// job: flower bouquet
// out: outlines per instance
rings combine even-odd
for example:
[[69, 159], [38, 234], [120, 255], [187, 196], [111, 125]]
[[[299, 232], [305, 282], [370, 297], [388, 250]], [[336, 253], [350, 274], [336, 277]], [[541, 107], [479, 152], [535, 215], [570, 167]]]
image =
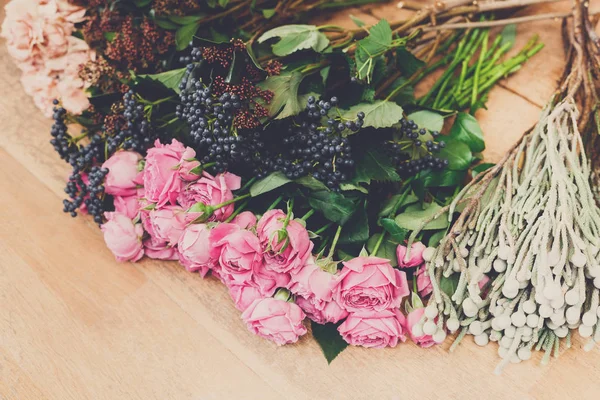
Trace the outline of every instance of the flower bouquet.
[[[349, 344], [367, 347], [393, 347], [409, 338], [423, 348], [444, 342], [448, 333], [462, 332], [493, 302], [485, 293], [497, 293], [505, 275], [466, 273], [464, 262], [471, 236], [454, 237], [468, 214], [482, 209], [468, 197], [481, 182], [492, 183], [501, 167], [482, 162], [484, 135], [474, 116], [496, 83], [516, 72], [543, 48], [536, 36], [509, 57], [519, 20], [497, 21], [493, 13], [531, 2], [514, 1], [474, 3], [460, 0], [420, 8], [414, 15], [398, 21], [381, 20], [370, 26], [353, 16], [356, 28], [309, 24], [317, 13], [353, 5], [355, 1], [307, 2], [253, 1], [95, 1], [84, 4], [39, 0], [22, 13], [21, 0], [10, 1], [2, 33], [24, 73], [50, 74], [56, 88], [76, 84], [79, 92], [48, 91], [37, 101], [53, 99], [51, 142], [60, 157], [73, 167], [65, 189], [64, 212], [89, 214], [102, 230], [106, 244], [119, 261], [138, 261], [144, 257], [175, 261], [203, 277], [210, 275], [224, 283], [249, 330], [280, 345], [296, 342], [307, 330], [306, 320], [329, 362]], [[432, 82], [424, 94], [414, 88], [426, 80]], [[81, 47], [70, 43], [85, 43], [85, 58], [78, 58]], [[487, 317], [481, 316], [482, 332], [489, 330]], [[489, 25], [506, 25], [501, 32], [490, 31]], [[51, 33], [59, 25], [62, 37]], [[485, 243], [494, 248], [494, 238]]]

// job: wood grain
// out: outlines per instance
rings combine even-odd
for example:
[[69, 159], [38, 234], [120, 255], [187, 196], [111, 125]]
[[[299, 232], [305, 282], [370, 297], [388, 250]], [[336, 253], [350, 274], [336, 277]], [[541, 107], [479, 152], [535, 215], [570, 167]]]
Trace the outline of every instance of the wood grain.
[[[480, 349], [469, 339], [452, 354], [448, 352], [449, 343], [425, 351], [408, 342], [394, 349], [376, 350], [349, 348], [329, 367], [309, 334], [296, 345], [278, 347], [247, 332], [224, 287], [214, 278], [201, 279], [173, 263], [145, 260], [137, 264], [117, 263], [105, 246], [98, 228], [87, 218], [72, 219], [61, 212], [64, 181], [69, 171], [48, 145], [50, 121], [44, 119], [20, 87], [18, 70], [9, 61], [4, 44], [0, 43], [0, 236], [0, 399], [274, 399], [284, 397], [292, 399], [481, 399], [529, 399], [596, 398], [600, 388], [600, 352], [583, 353], [580, 342], [548, 366], [539, 367], [539, 355], [529, 362], [510, 366], [500, 378], [491, 374], [498, 359], [495, 344]], [[547, 99], [562, 68], [560, 36], [552, 20], [520, 27], [520, 41], [542, 29], [547, 49], [517, 74], [492, 92], [487, 110], [477, 113], [487, 137], [486, 158], [496, 160], [537, 118], [541, 107]], [[400, 12], [389, 5], [350, 11], [368, 22]]]

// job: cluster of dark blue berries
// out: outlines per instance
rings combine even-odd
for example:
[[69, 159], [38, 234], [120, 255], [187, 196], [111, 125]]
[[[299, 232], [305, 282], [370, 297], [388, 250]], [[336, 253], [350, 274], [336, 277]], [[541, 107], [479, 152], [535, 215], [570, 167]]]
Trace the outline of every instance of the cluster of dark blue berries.
[[93, 216], [95, 222], [101, 224], [103, 220], [103, 214], [110, 202], [106, 202], [103, 183], [108, 170], [97, 167], [119, 149], [133, 150], [144, 154], [147, 150], [159, 136], [144, 117], [143, 106], [137, 100], [134, 92], [130, 91], [124, 94], [122, 110], [105, 118], [105, 124], [100, 131], [85, 131], [86, 145], [69, 134], [66, 121], [67, 113], [56, 101], [53, 115], [54, 121], [51, 131], [52, 138], [50, 142], [62, 159], [71, 165], [72, 171], [66, 186], [65, 191], [70, 198], [63, 201], [63, 211], [69, 213], [75, 218], [78, 210], [85, 206], [88, 213]]
[[233, 120], [236, 112], [243, 105], [236, 94], [224, 93], [217, 97], [212, 92], [211, 88], [198, 79], [191, 76], [194, 65], [190, 64], [188, 68], [188, 72], [180, 84], [180, 103], [176, 108], [176, 116], [186, 122], [190, 129], [190, 135], [199, 156], [204, 163], [214, 163], [213, 169], [217, 172], [222, 172], [229, 169], [234, 164], [239, 164], [248, 152], [243, 146], [244, 138], [238, 134], [237, 130], [232, 129]]
[[409, 176], [414, 175], [424, 170], [430, 169], [439, 171], [445, 169], [448, 165], [448, 160], [436, 156], [445, 145], [444, 141], [438, 140], [440, 133], [436, 131], [429, 132], [432, 138], [426, 137], [428, 131], [424, 128], [420, 128], [414, 121], [403, 118], [400, 122], [400, 129], [388, 146], [393, 162], [396, 164], [398, 172], [402, 175]]
[[340, 183], [348, 180], [352, 175], [354, 164], [350, 142], [345, 134], [349, 131], [356, 132], [362, 127], [365, 113], [359, 112], [356, 119], [345, 121], [339, 116], [330, 117], [329, 113], [339, 104], [336, 97], [326, 100], [317, 100], [312, 96], [308, 98], [305, 110], [295, 119], [291, 121], [286, 133], [276, 149], [271, 145], [274, 156], [269, 158], [264, 167], [266, 172], [281, 171], [290, 179], [295, 179], [306, 176], [311, 176], [325, 184], [329, 188], [338, 191]]

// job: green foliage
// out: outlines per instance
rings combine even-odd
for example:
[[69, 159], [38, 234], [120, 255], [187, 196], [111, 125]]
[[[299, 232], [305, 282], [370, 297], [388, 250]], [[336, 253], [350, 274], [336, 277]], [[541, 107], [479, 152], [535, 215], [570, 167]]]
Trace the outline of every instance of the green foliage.
[[258, 39], [258, 43], [262, 43], [269, 39], [276, 38], [281, 39], [271, 47], [274, 54], [281, 57], [289, 55], [297, 51], [311, 49], [317, 52], [321, 52], [328, 47], [329, 41], [325, 35], [319, 31], [317, 27], [313, 25], [285, 25], [273, 29], [266, 32]]
[[311, 325], [313, 336], [319, 345], [329, 365], [344, 349], [348, 346], [348, 345], [341, 336], [337, 329], [338, 325], [329, 323], [321, 325], [311, 321]]
[[402, 243], [405, 239], [409, 231], [403, 228], [398, 225], [394, 219], [388, 218], [382, 218], [380, 221], [381, 225], [394, 241], [398, 243]]
[[472, 152], [480, 152], [485, 149], [485, 145], [483, 137], [483, 133], [476, 119], [468, 113], [460, 112], [457, 116], [450, 132], [450, 138], [457, 140], [466, 144]]
[[435, 131], [440, 132], [442, 129], [444, 124], [444, 120], [443, 116], [437, 113], [427, 110], [422, 110], [409, 114], [406, 119], [413, 120], [420, 128], [424, 128], [430, 131]]
[[391, 265], [395, 267], [398, 265], [396, 251], [397, 247], [399, 243], [388, 237], [384, 238], [376, 254], [372, 254], [375, 246], [381, 235], [381, 233], [378, 233], [371, 236], [368, 241], [366, 248], [371, 255], [383, 258], [389, 260]]
[[355, 54], [355, 59], [357, 75], [361, 79], [366, 79], [367, 83], [370, 83], [375, 65], [374, 59], [380, 56], [392, 47], [392, 31], [389, 24], [386, 20], [382, 20], [369, 30], [369, 35], [358, 42]]
[[320, 181], [316, 179], [312, 176], [305, 176], [295, 180], [294, 182], [311, 190], [314, 191], [324, 190], [327, 191], [329, 190], [327, 186]]
[[441, 157], [448, 160], [449, 164], [449, 169], [454, 170], [467, 170], [473, 161], [473, 155], [468, 145], [463, 142], [449, 137], [446, 141], [446, 145], [439, 153]]
[[452, 274], [452, 276], [448, 277], [442, 276], [440, 283], [440, 289], [449, 296], [452, 296], [456, 290], [456, 289], [458, 285], [458, 275], [460, 274]]
[[[423, 223], [439, 212], [443, 208], [436, 203], [429, 203], [425, 205], [426, 208], [422, 209], [418, 206], [395, 217], [395, 221], [400, 227], [411, 231], [419, 229]], [[449, 225], [447, 212], [444, 212], [438, 217], [429, 222], [424, 226], [423, 230], [433, 230], [444, 229]]]
[[390, 127], [399, 122], [403, 115], [403, 109], [397, 104], [395, 102], [383, 100], [378, 100], [371, 103], [360, 103], [353, 106], [346, 110], [342, 111], [342, 117], [349, 119], [356, 119], [357, 113], [361, 111], [365, 113], [364, 123], [363, 127], [384, 128]]
[[356, 210], [357, 206], [353, 201], [345, 197], [339, 193], [328, 191], [317, 191], [311, 193], [308, 199], [310, 207], [321, 212], [325, 218], [340, 225], [346, 224], [350, 219]]
[[137, 78], [142, 79], [147, 79], [161, 83], [164, 86], [169, 89], [171, 89], [178, 93], [180, 92], [179, 85], [186, 71], [186, 68], [181, 68], [156, 74], [146, 75], [137, 75]]
[[409, 50], [404, 47], [396, 48], [396, 62], [403, 75], [409, 77], [425, 66], [425, 62], [419, 59], [415, 56]]
[[421, 176], [425, 188], [438, 187], [450, 187], [457, 186], [461, 184], [465, 177], [465, 171], [458, 171], [447, 169], [440, 171], [431, 171]]
[[301, 83], [304, 78], [303, 74], [299, 72], [292, 72], [290, 73], [282, 73], [281, 75], [269, 77], [257, 85], [264, 90], [269, 90], [274, 93], [273, 99], [267, 106], [269, 110], [269, 115], [275, 117], [275, 119], [281, 119], [296, 115], [303, 110], [307, 99], [312, 94], [299, 95], [299, 88]]
[[368, 150], [358, 162], [357, 161], [355, 183], [365, 183], [369, 184], [372, 180], [379, 181], [399, 181], [400, 177], [393, 166], [389, 158], [384, 153], [377, 149], [373, 148]]
[[350, 220], [343, 229], [339, 239], [339, 244], [354, 244], [363, 245], [369, 238], [369, 223], [367, 214], [364, 208], [361, 208], [356, 211]]
[[290, 182], [291, 182], [283, 173], [278, 171], [273, 173], [266, 177], [254, 183], [250, 188], [250, 193], [252, 197], [256, 197], [262, 194], [266, 193], [282, 186]]
[[189, 44], [198, 30], [201, 25], [195, 22], [185, 25], [181, 26], [176, 32], [175, 37], [176, 45], [176, 49], [179, 51], [183, 50], [188, 47]]
[[517, 24], [509, 24], [504, 27], [500, 35], [501, 35], [501, 46], [507, 46], [507, 50], [513, 47], [516, 41], [517, 28]]

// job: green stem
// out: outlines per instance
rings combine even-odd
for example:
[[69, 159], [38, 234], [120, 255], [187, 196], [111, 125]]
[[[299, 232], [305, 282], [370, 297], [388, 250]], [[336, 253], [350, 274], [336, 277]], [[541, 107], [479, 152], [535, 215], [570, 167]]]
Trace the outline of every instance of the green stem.
[[267, 208], [266, 212], [267, 211], [274, 209], [277, 205], [283, 198], [283, 196], [280, 196]]
[[402, 205], [409, 193], [411, 188], [408, 184], [415, 178], [411, 177], [405, 181], [405, 185], [407, 185], [407, 186], [404, 192], [400, 198], [396, 203], [390, 214], [391, 217], [394, 218], [397, 211], [400, 206]]
[[385, 236], [386, 231], [383, 231], [378, 239], [372, 252], [371, 251], [371, 255], [376, 256], [379, 249], [382, 243]]
[[229, 223], [230, 222], [238, 215], [244, 210], [248, 203], [248, 201], [244, 201], [239, 207], [238, 206], [235, 210], [225, 221], [225, 223]]
[[257, 178], [255, 177], [254, 177], [248, 181], [240, 190], [240, 191], [244, 191], [248, 188], [255, 182]]
[[301, 220], [305, 221], [313, 215], [315, 211], [313, 210], [315, 209], [313, 209], [309, 210], [302, 218], [301, 216]]
[[471, 96], [471, 109], [473, 109], [477, 100], [479, 81], [483, 62], [487, 54], [488, 39], [489, 31], [486, 31], [483, 36], [484, 37], [482, 45], [482, 48], [480, 53], [479, 58], [475, 72], [473, 88]]
[[342, 228], [341, 224], [337, 229], [330, 248], [327, 258], [333, 258], [334, 252], [335, 252], [335, 248], [339, 239], [341, 232]]
[[215, 210], [225, 207], [236, 202], [247, 198], [251, 196], [250, 194], [246, 194], [236, 198], [226, 201], [215, 206], [212, 206]]
[[322, 227], [318, 230], [314, 232], [315, 234], [319, 235], [326, 230], [333, 224], [330, 222]]
[[287, 228], [293, 212], [294, 198], [292, 197], [288, 203], [286, 217], [283, 224], [283, 229]]

